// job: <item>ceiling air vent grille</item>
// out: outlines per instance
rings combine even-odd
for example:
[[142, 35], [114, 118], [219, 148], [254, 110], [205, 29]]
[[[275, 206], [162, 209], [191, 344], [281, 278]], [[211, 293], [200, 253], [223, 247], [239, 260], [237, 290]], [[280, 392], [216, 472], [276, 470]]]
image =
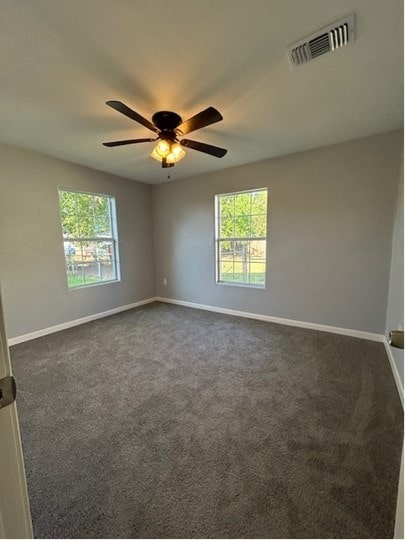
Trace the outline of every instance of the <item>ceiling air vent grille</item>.
[[291, 63], [296, 67], [326, 53], [333, 51], [346, 45], [350, 42], [354, 41], [354, 13], [349, 16], [323, 28], [312, 35], [307, 37], [292, 45], [288, 48], [288, 52]]
[[329, 37], [330, 36], [326, 33], [318, 37], [317, 37], [309, 42], [309, 49], [311, 54], [311, 58], [314, 58], [323, 54], [330, 51]]

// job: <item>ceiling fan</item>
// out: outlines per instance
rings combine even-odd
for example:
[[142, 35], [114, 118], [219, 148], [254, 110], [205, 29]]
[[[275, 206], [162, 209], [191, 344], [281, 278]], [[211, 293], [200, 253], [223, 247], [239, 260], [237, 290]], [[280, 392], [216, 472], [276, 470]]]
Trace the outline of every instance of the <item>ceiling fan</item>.
[[144, 126], [157, 134], [156, 138], [144, 138], [107, 142], [103, 143], [104, 146], [111, 147], [148, 142], [159, 141], [153, 150], [151, 156], [161, 162], [162, 168], [172, 167], [186, 155], [183, 147], [199, 151], [216, 157], [221, 158], [227, 153], [226, 149], [200, 142], [181, 138], [184, 135], [212, 124], [220, 121], [224, 118], [215, 108], [209, 107], [194, 116], [183, 122], [181, 117], [177, 113], [169, 111], [159, 111], [154, 114], [151, 122], [134, 111], [120, 101], [107, 101], [106, 104], [117, 111]]

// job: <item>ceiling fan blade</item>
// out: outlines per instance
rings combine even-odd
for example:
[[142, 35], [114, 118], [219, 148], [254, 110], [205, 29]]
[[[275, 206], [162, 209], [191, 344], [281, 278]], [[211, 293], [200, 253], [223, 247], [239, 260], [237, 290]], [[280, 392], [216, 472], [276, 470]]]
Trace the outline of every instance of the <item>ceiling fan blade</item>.
[[141, 124], [147, 128], [153, 131], [158, 132], [158, 130], [155, 125], [131, 109], [123, 103], [119, 101], [107, 101], [106, 104], [117, 111], [135, 121]]
[[206, 153], [216, 157], [221, 158], [227, 153], [227, 150], [222, 148], [204, 143], [186, 139], [179, 141], [182, 146]]
[[142, 139], [137, 139], [125, 140], [108, 142], [102, 143], [104, 146], [108, 147], [112, 147], [126, 145], [140, 143], [148, 142], [152, 142], [156, 140], [157, 139], [149, 138], [140, 138]]
[[207, 126], [220, 121], [224, 119], [222, 116], [214, 107], [209, 107], [184, 122], [177, 127], [175, 131], [180, 131], [182, 135], [189, 133], [196, 130]]

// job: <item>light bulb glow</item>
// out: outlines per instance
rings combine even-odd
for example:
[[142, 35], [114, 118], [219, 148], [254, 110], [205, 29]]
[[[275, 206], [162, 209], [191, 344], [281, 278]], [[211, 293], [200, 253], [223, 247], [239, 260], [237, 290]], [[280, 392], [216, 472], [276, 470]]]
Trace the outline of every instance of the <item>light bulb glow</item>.
[[151, 153], [150, 156], [158, 161], [162, 162], [163, 158], [166, 158], [166, 162], [171, 164], [176, 163], [182, 159], [186, 154], [184, 150], [180, 144], [176, 142], [175, 143], [171, 143], [165, 140], [160, 140]]
[[162, 157], [165, 157], [169, 154], [170, 150], [170, 146], [169, 142], [165, 140], [160, 140], [155, 149], [157, 154]]
[[182, 154], [184, 154], [184, 151], [179, 143], [173, 143], [171, 147], [171, 152], [173, 155], [175, 159], [181, 159], [182, 156], [183, 158]]

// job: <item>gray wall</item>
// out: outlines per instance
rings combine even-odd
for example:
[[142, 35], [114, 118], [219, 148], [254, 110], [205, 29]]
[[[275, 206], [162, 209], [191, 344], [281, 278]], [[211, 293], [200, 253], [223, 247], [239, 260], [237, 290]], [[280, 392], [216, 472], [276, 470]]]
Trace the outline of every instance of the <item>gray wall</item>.
[[[379, 333], [397, 326], [402, 308], [396, 289], [402, 284], [401, 250], [401, 207], [397, 212], [391, 265], [391, 248], [395, 206], [403, 199], [396, 193], [402, 156], [402, 130], [265, 161], [153, 187], [154, 237], [152, 233], [151, 187], [15, 147], [0, 145], [0, 275], [8, 337], [13, 337], [141, 300], [156, 295], [227, 308]], [[57, 186], [81, 190], [107, 193], [116, 196], [122, 282], [72, 290], [67, 290], [57, 192]], [[269, 187], [269, 225], [267, 286], [265, 290], [215, 284], [214, 249], [214, 194], [264, 186]], [[391, 266], [390, 301], [387, 309]], [[155, 245], [156, 265], [153, 259], [153, 238]], [[165, 276], [169, 285], [161, 284]]]
[[[138, 183], [11, 146], [0, 145], [0, 276], [7, 333], [9, 338], [131, 303], [154, 296], [152, 220], [151, 215], [151, 187]], [[121, 270], [121, 282], [100, 285], [68, 291], [67, 285], [58, 201], [58, 186], [86, 191], [106, 193], [116, 197]]]
[[[402, 146], [402, 131], [396, 131], [345, 143], [255, 163], [172, 183], [153, 186], [154, 227], [157, 295], [180, 300], [280, 317], [378, 333], [385, 332], [390, 267], [393, 221]], [[216, 284], [214, 262], [214, 194], [263, 187], [269, 188], [268, 255], [266, 290]], [[163, 278], [167, 278], [169, 285], [163, 286]]]
[[[404, 197], [403, 174], [403, 163], [402, 168], [399, 178], [399, 184], [396, 213], [394, 227], [392, 242], [392, 253], [388, 303], [387, 314], [386, 331], [387, 337], [390, 329], [404, 329]], [[403, 386], [404, 382], [404, 351], [395, 348], [391, 348], [401, 379]]]

